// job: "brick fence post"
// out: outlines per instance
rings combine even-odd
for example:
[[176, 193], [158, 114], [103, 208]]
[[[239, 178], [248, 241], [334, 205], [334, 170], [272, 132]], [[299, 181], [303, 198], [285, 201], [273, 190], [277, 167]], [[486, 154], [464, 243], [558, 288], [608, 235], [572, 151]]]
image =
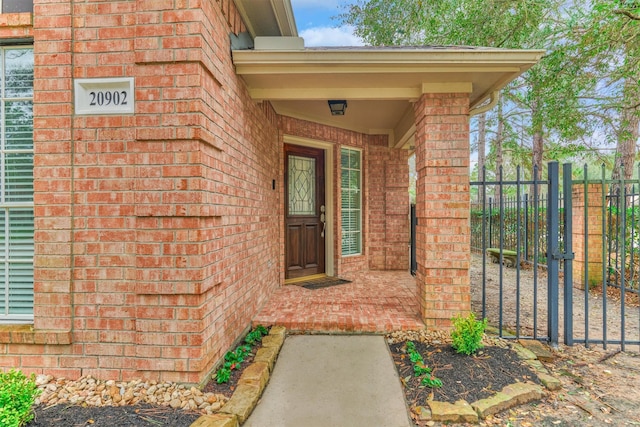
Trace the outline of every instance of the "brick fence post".
[[[575, 257], [573, 263], [573, 270], [574, 286], [584, 289], [585, 279], [585, 271], [588, 271], [588, 283], [590, 287], [600, 284], [603, 280], [602, 276], [603, 258], [602, 250], [603, 240], [602, 225], [605, 220], [602, 197], [603, 191], [607, 191], [602, 184], [588, 184], [586, 202], [587, 208], [585, 217], [585, 185], [577, 185], [572, 188], [573, 224], [573, 248]], [[585, 221], [587, 225], [586, 236], [585, 233]]]

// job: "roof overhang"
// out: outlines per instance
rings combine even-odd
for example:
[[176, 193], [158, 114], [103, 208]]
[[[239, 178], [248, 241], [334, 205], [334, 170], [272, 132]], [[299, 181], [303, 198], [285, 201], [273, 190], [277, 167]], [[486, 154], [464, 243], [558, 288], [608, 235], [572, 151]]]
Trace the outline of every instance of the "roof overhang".
[[[294, 50], [233, 50], [233, 60], [237, 73], [246, 81], [252, 99], [270, 101], [279, 114], [290, 116], [370, 134], [390, 134], [390, 145], [409, 147], [415, 130], [412, 104], [424, 93], [469, 93], [471, 108], [481, 105], [492, 93], [501, 89], [539, 61], [545, 51], [538, 50], [515, 50], [463, 47], [377, 48], [362, 47], [358, 48], [310, 48]], [[330, 99], [345, 99], [349, 102], [345, 116], [331, 116], [326, 101]]]
[[233, 0], [252, 38], [259, 36], [297, 36], [297, 27], [295, 21], [294, 15], [290, 1], [275, 0], [267, 1], [245, 0]]

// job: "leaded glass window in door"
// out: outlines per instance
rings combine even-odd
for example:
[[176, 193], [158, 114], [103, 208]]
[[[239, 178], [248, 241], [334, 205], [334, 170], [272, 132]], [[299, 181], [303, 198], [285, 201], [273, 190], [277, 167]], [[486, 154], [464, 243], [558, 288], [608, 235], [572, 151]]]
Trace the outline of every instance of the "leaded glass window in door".
[[316, 211], [316, 159], [292, 155], [288, 155], [288, 211], [289, 215], [315, 215]]

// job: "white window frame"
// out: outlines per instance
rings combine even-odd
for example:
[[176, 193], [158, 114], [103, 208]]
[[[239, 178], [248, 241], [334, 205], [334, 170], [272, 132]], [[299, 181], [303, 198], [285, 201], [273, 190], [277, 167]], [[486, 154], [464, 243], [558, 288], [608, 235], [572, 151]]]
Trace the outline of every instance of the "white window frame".
[[[344, 191], [354, 191], [346, 187], [346, 190], [342, 185], [342, 175], [343, 171], [356, 172], [359, 174], [359, 188], [354, 190], [358, 192], [359, 202], [359, 208], [345, 208], [341, 203], [341, 223], [344, 223], [344, 214], [347, 212], [357, 212], [359, 219], [359, 229], [346, 232], [342, 229], [342, 240], [341, 244], [342, 256], [346, 257], [362, 255], [363, 245], [363, 229], [362, 200], [363, 174], [362, 176], [363, 161], [362, 150], [349, 147], [341, 147], [340, 154], [340, 180], [341, 196]], [[360, 168], [356, 169], [349, 167], [346, 168], [342, 166], [342, 157], [344, 152], [356, 153], [359, 157], [359, 162]], [[358, 252], [353, 252], [345, 253], [344, 248], [345, 234], [357, 234], [357, 240]]]
[[6, 51], [16, 49], [29, 49], [33, 50], [33, 46], [0, 46], [0, 59], [1, 63], [0, 74], [2, 78], [0, 86], [0, 209], [4, 214], [4, 221], [0, 223], [0, 229], [5, 238], [0, 244], [4, 246], [3, 250], [0, 254], [0, 268], [4, 273], [0, 278], [0, 290], [4, 295], [4, 302], [0, 307], [0, 324], [13, 323], [31, 323], [33, 319], [33, 312], [29, 314], [9, 314], [9, 265], [14, 264], [24, 264], [33, 271], [33, 257], [18, 257], [10, 255], [10, 227], [9, 214], [10, 210], [24, 208], [34, 209], [33, 197], [28, 202], [16, 201], [7, 202], [5, 191], [5, 158], [6, 154], [34, 153], [33, 145], [30, 149], [19, 148], [7, 149], [5, 142], [6, 129], [5, 106], [7, 101], [33, 101], [33, 91], [31, 97], [19, 97], [5, 98], [4, 76]]

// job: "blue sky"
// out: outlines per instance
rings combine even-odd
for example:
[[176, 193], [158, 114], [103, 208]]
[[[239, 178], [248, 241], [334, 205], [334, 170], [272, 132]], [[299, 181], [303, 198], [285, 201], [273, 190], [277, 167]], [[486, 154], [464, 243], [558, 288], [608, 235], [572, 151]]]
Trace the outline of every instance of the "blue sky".
[[342, 8], [349, 3], [348, 1], [328, 0], [291, 0], [292, 5], [296, 22], [298, 28], [299, 36], [304, 38], [306, 47], [319, 46], [355, 46], [364, 44], [359, 38], [353, 35], [352, 28], [345, 26], [339, 26], [339, 20], [331, 19], [331, 17], [336, 16], [342, 12]]

